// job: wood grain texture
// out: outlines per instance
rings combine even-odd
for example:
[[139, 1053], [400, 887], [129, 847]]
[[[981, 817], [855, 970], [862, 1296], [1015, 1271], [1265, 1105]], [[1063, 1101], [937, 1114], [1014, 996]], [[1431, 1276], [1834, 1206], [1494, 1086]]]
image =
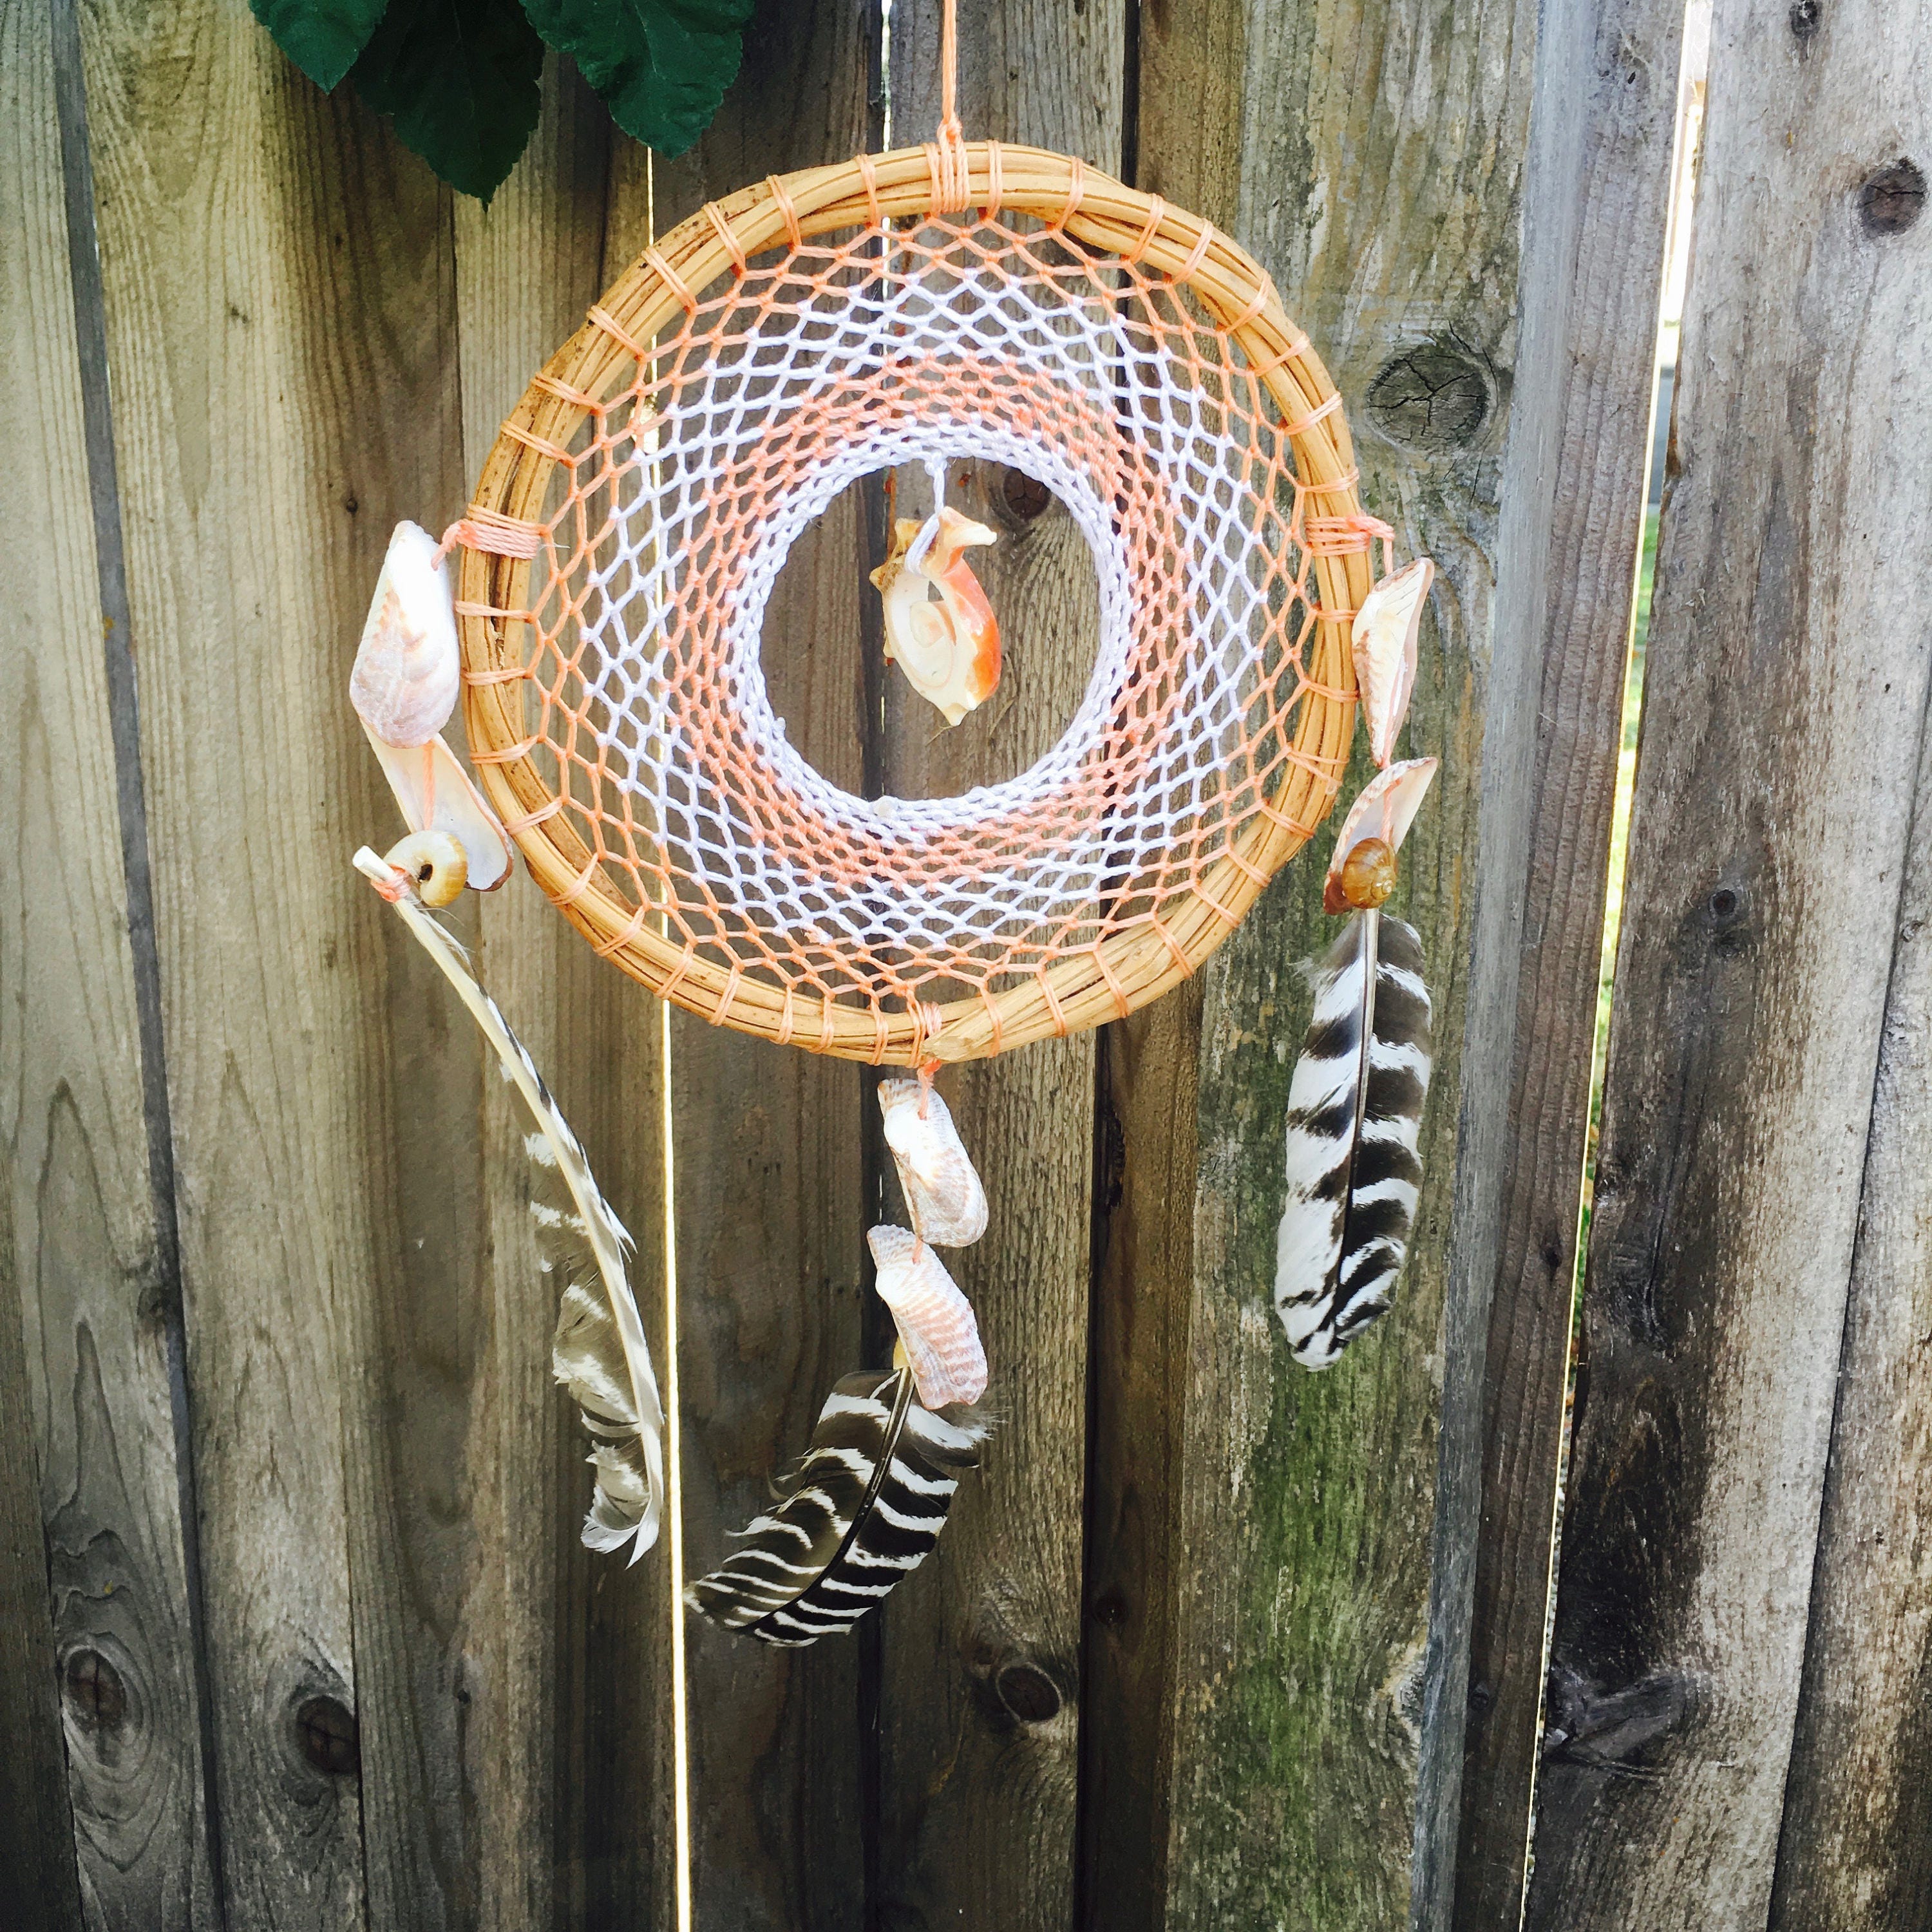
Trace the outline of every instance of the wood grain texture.
[[[1535, 764], [1524, 815], [1528, 853], [1498, 1258], [1486, 1349], [1480, 1524], [1467, 1525], [1475, 1556], [1467, 1738], [1454, 1911], [1459, 1928], [1514, 1929], [1520, 1912], [1543, 1670], [1555, 1486], [1568, 1364], [1580, 1172], [1588, 1118], [1607, 854], [1645, 482], [1683, 9], [1677, 0], [1634, 0], [1610, 8], [1550, 6], [1541, 21], [1532, 210], [1552, 265], [1546, 284], [1525, 278], [1522, 307], [1539, 303], [1563, 350], [1561, 372], [1541, 398], [1552, 432], [1539, 479], [1528, 464], [1516, 472], [1524, 502], [1551, 503], [1535, 714]], [[1519, 381], [1512, 404], [1520, 427], [1527, 399]]]
[[[447, 195], [353, 103], [317, 96], [245, 15], [213, 5], [151, 10], [111, 5], [82, 21], [118, 428], [123, 447], [130, 587], [144, 672], [142, 752], [150, 808], [206, 1564], [230, 1918], [260, 1927], [458, 1924], [474, 1911], [461, 1742], [468, 1688], [452, 1625], [474, 1562], [466, 1414], [483, 1360], [478, 1064], [467, 1020], [346, 862], [355, 845], [396, 821], [342, 685], [391, 525], [460, 496], [454, 322]], [[316, 1697], [347, 1706], [359, 1724], [359, 1769], [325, 1770], [302, 1750], [295, 1719]]]
[[1402, 550], [1433, 556], [1439, 569], [1408, 742], [1444, 760], [1435, 794], [1405, 850], [1405, 910], [1424, 933], [1437, 1012], [1437, 1070], [1424, 1126], [1427, 1181], [1397, 1310], [1330, 1375], [1310, 1378], [1290, 1366], [1269, 1306], [1287, 1084], [1307, 1014], [1292, 963], [1324, 943], [1314, 866], [1279, 879], [1206, 970], [1201, 1029], [1192, 1304], [1174, 1380], [1186, 1393], [1178, 1523], [1174, 1762], [1166, 1840], [1168, 1924], [1390, 1924], [1407, 1916], [1426, 1685], [1448, 1679], [1424, 1654], [1436, 1503], [1437, 1432], [1446, 1370], [1442, 1351], [1464, 1009], [1475, 944], [1477, 832], [1495, 631], [1498, 479], [1514, 356], [1518, 191], [1528, 132], [1534, 8], [1504, 3], [1480, 7], [1149, 8], [1142, 16], [1138, 185], [1201, 209], [1256, 250], [1336, 376], [1355, 426], [1367, 507], [1395, 524]]
[[[464, 1618], [477, 1680], [466, 1778], [477, 1805], [479, 1922], [517, 1932], [565, 1925], [653, 1928], [674, 1922], [675, 1897], [668, 1539], [635, 1566], [584, 1550], [578, 1532], [590, 1492], [584, 1431], [550, 1372], [554, 1298], [542, 1280], [530, 1222], [526, 1110], [499, 1080], [484, 1078], [484, 1129], [493, 1348], [472, 1420], [482, 1560]], [[611, 202], [624, 184], [608, 112], [568, 62], [553, 59], [545, 71], [542, 114], [532, 145], [488, 208], [458, 198], [454, 220], [465, 476], [471, 480], [530, 376], [570, 334], [621, 264], [608, 259]], [[595, 958], [520, 872], [508, 889], [480, 902], [484, 963], [490, 982], [586, 1146], [601, 1186], [638, 1240], [630, 1276], [662, 1376], [664, 1364], [661, 1022], [658, 1006]]]
[[1932, 1392], [1927, 1388], [1932, 1318], [1932, 736], [1923, 730], [1910, 855], [1899, 911], [1868, 1150], [1799, 1711], [1785, 1798], [1770, 1924], [1780, 1932], [1899, 1931], [1932, 1922], [1932, 1592], [1928, 1586], [1928, 1523], [1932, 1523]]
[[[981, 1474], [962, 1486], [945, 1539], [884, 1611], [878, 1924], [887, 1932], [951, 1926], [1062, 1929], [1072, 1918], [1078, 1794], [1095, 1042], [1087, 1035], [1046, 1042], [950, 1074], [941, 1085], [988, 1194], [988, 1233], [947, 1262], [978, 1314], [992, 1372], [988, 1399], [999, 1418]], [[1002, 687], [952, 730], [895, 670], [886, 675], [882, 790], [903, 796], [953, 795], [1023, 770], [1058, 739], [1078, 704], [1099, 645], [1097, 580], [1083, 538], [1057, 502], [1034, 516], [1012, 507], [1002, 465], [953, 462], [948, 500], [999, 532], [999, 543], [971, 556], [1002, 628]], [[1114, 0], [1070, 11], [1040, 0], [1010, 0], [962, 21], [958, 107], [969, 136], [1027, 142], [1080, 155], [1112, 173], [1121, 165], [1127, 8]], [[903, 0], [893, 8], [890, 94], [894, 146], [928, 138], [938, 119], [938, 7]], [[924, 472], [907, 472], [909, 505], [930, 507]], [[891, 1180], [885, 1219], [903, 1222], [906, 1211]]]
[[[0, 484], [8, 526], [21, 532], [7, 664], [0, 824], [11, 860], [0, 902], [0, 978], [8, 998], [0, 1034], [0, 1893], [22, 1926], [185, 1928], [218, 1924], [206, 1846], [200, 1728], [170, 1371], [179, 1303], [153, 1189], [116, 749], [116, 698], [105, 654], [128, 649], [104, 619], [91, 490], [99, 487], [114, 520], [112, 450], [89, 446], [105, 410], [87, 408], [64, 197], [56, 40], [74, 57], [71, 16], [56, 36], [46, 10], [14, 5], [0, 18], [0, 328], [15, 404], [13, 458]], [[84, 219], [92, 217], [83, 147], [66, 165]], [[64, 78], [70, 149], [82, 122], [76, 70]]]
[[1178, 1538], [1182, 1414], [1174, 1387], [1192, 1300], [1202, 982], [1198, 975], [1162, 1000], [1100, 1033], [1087, 1542], [1085, 1568], [1077, 1918], [1084, 1932], [1138, 1932], [1166, 1924], [1178, 1582], [1184, 1556]]
[[[934, 1556], [884, 1609], [880, 1924], [895, 1930], [958, 1923], [1005, 1928], [1065, 1926], [1072, 1911], [1078, 1712], [1094, 1042], [1090, 1035], [1046, 1042], [958, 1070], [940, 1084], [989, 1197], [989, 1226], [981, 1241], [946, 1258], [978, 1315], [993, 1376], [987, 1396], [999, 1420], [980, 1474], [962, 1486], [948, 1532]], [[999, 618], [1008, 658], [1001, 691], [953, 731], [896, 673], [886, 682], [884, 791], [898, 796], [951, 795], [1023, 768], [1050, 748], [1079, 700], [1099, 633], [1095, 582], [1078, 529], [1059, 505], [1027, 522], [1004, 510], [1003, 466], [954, 462], [948, 500], [1001, 532], [997, 548], [974, 554], [974, 568]], [[905, 1226], [908, 1214], [893, 1180], [883, 1218]]]
[[1564, 1542], [1529, 1924], [1576, 1929], [1691, 1922], [1720, 1932], [1767, 1923], [1792, 1750], [1863, 1176], [1890, 1156], [1874, 1108], [1929, 682], [1923, 611], [1894, 591], [1927, 571], [1932, 455], [1917, 427], [1928, 411], [1926, 230], [1875, 231], [1861, 211], [1862, 184], [1923, 138], [1928, 14], [1851, 3], [1830, 10], [1826, 36], [1800, 32], [1808, 18], [1720, 0], [1713, 26], [1705, 143], [1658, 576], [1585, 1314], [1586, 1356]]
[[[684, 1404], [684, 1513], [688, 1574], [713, 1567], [770, 1495], [770, 1484], [806, 1447], [820, 1407], [838, 1377], [862, 1365], [862, 1096], [853, 1069], [694, 1022], [674, 1014], [671, 1048]], [[857, 1644], [830, 1640], [802, 1652], [772, 1649], [690, 1616], [686, 1626], [694, 1921], [700, 1932], [850, 1932], [862, 1892]], [[664, 232], [702, 204], [772, 172], [847, 158], [876, 140], [871, 98], [878, 14], [861, 0], [768, 1], [747, 31], [744, 68], [718, 118], [691, 154], [656, 169], [656, 227]], [[765, 619], [764, 662], [775, 709], [805, 755], [838, 783], [856, 788], [863, 764], [860, 633], [864, 598], [859, 499], [848, 492], [788, 557]]]

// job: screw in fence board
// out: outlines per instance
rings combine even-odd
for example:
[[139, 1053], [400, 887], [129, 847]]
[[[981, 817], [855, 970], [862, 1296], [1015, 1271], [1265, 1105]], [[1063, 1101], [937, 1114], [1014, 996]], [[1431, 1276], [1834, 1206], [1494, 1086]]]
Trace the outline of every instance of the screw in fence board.
[[[1095, 1039], [1086, 1034], [1034, 1045], [943, 1077], [961, 1132], [986, 1182], [992, 1212], [986, 1237], [956, 1256], [956, 1275], [978, 1310], [994, 1378], [988, 1394], [1000, 1419], [982, 1472], [961, 1492], [953, 1524], [928, 1564], [886, 1605], [883, 1619], [880, 1922], [1064, 1928], [1072, 1912], [1079, 1724]], [[1072, 716], [1090, 671], [1098, 638], [1097, 582], [1083, 541], [1069, 516], [997, 466], [955, 463], [949, 475], [950, 501], [1000, 533], [973, 561], [1000, 620], [1005, 659], [1002, 688], [956, 729], [938, 734], [935, 715], [894, 670], [886, 682], [884, 789], [905, 796], [958, 793], [1023, 770], [1052, 746]], [[1001, 6], [962, 10], [958, 98], [968, 136], [1024, 142], [1079, 155], [1111, 173], [1120, 166], [1126, 6], [1100, 0], [1075, 14], [1047, 0], [1005, 0]], [[892, 10], [892, 145], [928, 140], [940, 118], [935, 0], [902, 0]], [[901, 484], [926, 502], [923, 472], [907, 471]]]
[[[1310, 26], [1239, 4], [1142, 14], [1138, 184], [1199, 208], [1256, 250], [1349, 400], [1368, 506], [1442, 568], [1409, 735], [1445, 760], [1443, 781], [1406, 854], [1408, 911], [1424, 933], [1438, 1015], [1437, 1076], [1425, 1129], [1430, 1178], [1398, 1308], [1336, 1371], [1315, 1379], [1290, 1368], [1269, 1306], [1287, 1080], [1307, 1010], [1292, 964], [1323, 942], [1318, 896], [1305, 866], [1276, 883], [1205, 971], [1199, 1036], [1197, 1183], [1174, 1214], [1191, 1224], [1192, 1299], [1172, 1366], [1183, 1407], [1178, 1481], [1139, 1461], [1132, 1444], [1161, 1441], [1160, 1421], [1101, 1427], [1122, 1460], [1096, 1477], [1096, 1503], [1171, 1482], [1172, 1748], [1168, 1786], [1134, 1793], [1150, 1816], [1099, 1824], [1089, 1843], [1155, 1847], [1140, 1859], [1098, 1860], [1093, 1879], [1122, 1916], [1093, 1908], [1093, 1923], [1160, 1924], [1144, 1902], [1165, 1861], [1167, 1924], [1292, 1921], [1317, 1927], [1394, 1922], [1408, 1914], [1430, 1662], [1426, 1640], [1443, 1368], [1438, 1351], [1456, 1164], [1462, 1019], [1480, 874], [1476, 845], [1497, 543], [1497, 478], [1508, 424], [1516, 253], [1516, 200], [1527, 131], [1534, 9], [1499, 2], [1449, 20], [1441, 8], [1342, 8]], [[1165, 1172], [1175, 1156], [1156, 1120], [1150, 1139], [1126, 1132], [1122, 1200], [1150, 1198], [1139, 1162]], [[1160, 1605], [1148, 1604], [1146, 1643], [1160, 1646]]]
[[[860, 1154], [869, 1100], [849, 1066], [675, 1015], [671, 1033], [684, 1388], [684, 1501], [688, 1573], [701, 1574], [768, 1501], [770, 1480], [803, 1450], [820, 1406], [838, 1377], [864, 1364], [860, 1287], [866, 1217]], [[687, 1619], [695, 1924], [772, 1932], [851, 1932], [862, 1892], [859, 1642], [832, 1638], [802, 1652], [769, 1649], [693, 1616]], [[656, 170], [658, 232], [765, 174], [843, 160], [878, 142], [870, 84], [876, 64], [877, 9], [844, 0], [817, 0], [811, 6], [766, 4], [747, 35], [745, 66], [717, 120], [692, 153]], [[860, 634], [866, 598], [858, 500], [850, 491], [792, 549], [765, 619], [764, 661], [775, 708], [805, 756], [838, 784], [857, 790], [862, 765]], [[647, 240], [634, 206], [627, 232], [638, 249]]]
[[[160, 13], [89, 9], [82, 19], [118, 437], [141, 459], [124, 466], [129, 585], [142, 674], [141, 714], [178, 1196], [227, 1909], [231, 1922], [333, 1928], [370, 1917], [434, 1931], [466, 1912], [461, 1658], [448, 1636], [474, 1548], [466, 1408], [482, 1367], [478, 1064], [461, 1016], [346, 866], [344, 856], [392, 812], [340, 685], [391, 525], [462, 493], [446, 195], [350, 97], [325, 101], [242, 14], [200, 4]], [[360, 1780], [320, 1772], [302, 1754], [296, 1714], [317, 1696], [352, 1712], [360, 1733]]]
[[78, 1926], [82, 1907], [109, 1921], [184, 1928], [214, 1923], [202, 1731], [170, 1374], [180, 1316], [151, 1134], [166, 1130], [147, 1102], [138, 976], [153, 964], [146, 903], [131, 896], [124, 836], [144, 842], [139, 776], [116, 768], [135, 722], [109, 421], [78, 44], [72, 10], [11, 6], [0, 14], [0, 331], [16, 357], [14, 454], [0, 489], [10, 527], [33, 532], [14, 573], [0, 824], [16, 885], [0, 922], [0, 977], [10, 991], [0, 1098], [5, 1156], [0, 1247], [0, 1896], [22, 1929]]
[[[1454, 1922], [1462, 1932], [1513, 1932], [1520, 1914], [1543, 1669], [1552, 1520], [1568, 1361], [1580, 1165], [1587, 1125], [1607, 850], [1643, 493], [1683, 9], [1681, 0], [1623, 0], [1611, 8], [1564, 4], [1544, 9], [1537, 55], [1542, 87], [1526, 220], [1538, 225], [1552, 271], [1538, 295], [1564, 349], [1560, 382], [1541, 398], [1552, 428], [1546, 472], [1552, 498], [1514, 1066], [1508, 1114], [1511, 1144], [1486, 1362], [1480, 1541], [1478, 1544]], [[1517, 385], [1519, 422], [1528, 399]]]
[[[1889, 1412], [1875, 1438], [1868, 1405], [1901, 1365], [1876, 1304], [1890, 1217], [1906, 1210], [1904, 1120], [1887, 1106], [1887, 1001], [1914, 970], [1897, 949], [1929, 689], [1922, 608], [1907, 593], [1932, 566], [1932, 457], [1918, 429], [1932, 404], [1923, 230], [1874, 236], [1860, 215], [1862, 184], [1899, 158], [1898, 129], [1923, 125], [1927, 14], [1844, 0], [1802, 36], [1784, 12], [1719, 1], [1712, 26], [1708, 102], [1658, 568], [1585, 1310], [1585, 1358], [1554, 1634], [1554, 1744], [1543, 1767], [1529, 1924], [1540, 1928], [1918, 1924], [1921, 1899], [1886, 1889], [1921, 1848], [1874, 1856], [1856, 1820], [1912, 1793], [1924, 1768], [1891, 1744], [1889, 1702], [1923, 1666], [1913, 1648], [1869, 1664], [1892, 1687], [1834, 1731], [1847, 1672], [1904, 1572], [1848, 1561], [1844, 1531], [1918, 1483]], [[1862, 1871], [1879, 1888], [1852, 1905]]]

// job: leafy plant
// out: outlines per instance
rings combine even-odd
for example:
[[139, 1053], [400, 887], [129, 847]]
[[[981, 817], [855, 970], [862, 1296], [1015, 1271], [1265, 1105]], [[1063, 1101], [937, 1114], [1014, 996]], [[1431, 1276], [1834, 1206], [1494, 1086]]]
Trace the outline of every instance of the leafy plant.
[[683, 152], [707, 126], [739, 69], [744, 27], [756, 0], [250, 0], [254, 12], [289, 58], [320, 87], [332, 90], [346, 78], [372, 108], [392, 117], [398, 137], [455, 188], [488, 202], [521, 154], [536, 123], [545, 44], [572, 56], [625, 132], [670, 155]]

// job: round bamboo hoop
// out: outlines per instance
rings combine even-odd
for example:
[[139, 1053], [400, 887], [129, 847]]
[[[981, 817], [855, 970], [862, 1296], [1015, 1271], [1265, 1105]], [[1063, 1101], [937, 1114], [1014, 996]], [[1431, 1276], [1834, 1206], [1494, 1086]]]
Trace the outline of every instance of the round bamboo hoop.
[[[1163, 921], [1166, 934], [1126, 927], [994, 994], [946, 1003], [932, 1016], [804, 1001], [692, 952], [626, 899], [559, 810], [550, 789], [527, 754], [512, 670], [520, 665], [494, 611], [525, 609], [530, 561], [464, 549], [458, 590], [468, 736], [484, 788], [515, 838], [538, 884], [597, 950], [653, 992], [710, 1022], [842, 1058], [898, 1066], [973, 1059], [1120, 1018], [1186, 978], [1231, 932], [1269, 879], [1304, 844], [1334, 804], [1353, 730], [1354, 686], [1348, 621], [1372, 580], [1366, 546], [1312, 557], [1320, 610], [1288, 775], [1271, 800]], [[742, 190], [688, 218], [625, 272], [586, 322], [534, 379], [491, 448], [473, 502], [477, 509], [527, 521], [538, 516], [558, 457], [595, 405], [608, 400], [637, 368], [637, 353], [734, 264], [792, 239], [987, 205], [1048, 220], [1090, 247], [1145, 264], [1184, 284], [1242, 350], [1280, 411], [1312, 511], [1325, 518], [1360, 513], [1350, 437], [1333, 382], [1256, 262], [1214, 226], [1059, 154], [1028, 147], [976, 142], [916, 148], [796, 172]]]

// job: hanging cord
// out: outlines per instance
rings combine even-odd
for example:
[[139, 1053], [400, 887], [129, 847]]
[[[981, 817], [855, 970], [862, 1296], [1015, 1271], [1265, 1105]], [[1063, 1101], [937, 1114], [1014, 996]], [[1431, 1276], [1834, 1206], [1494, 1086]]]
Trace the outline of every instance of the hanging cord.
[[962, 129], [957, 109], [957, 31], [956, 0], [943, 0], [940, 47], [941, 83], [941, 111], [938, 135], [941, 142], [958, 143], [962, 140]]
[[924, 145], [932, 184], [934, 212], [944, 214], [962, 212], [970, 205], [970, 182], [962, 125], [957, 108], [957, 34], [956, 0], [942, 0], [940, 47], [941, 112], [935, 140]]
[[922, 460], [933, 495], [933, 509], [906, 553], [905, 565], [916, 574], [923, 574], [923, 568], [940, 528], [940, 514], [944, 505], [946, 488], [946, 465], [944, 459], [929, 457]]

